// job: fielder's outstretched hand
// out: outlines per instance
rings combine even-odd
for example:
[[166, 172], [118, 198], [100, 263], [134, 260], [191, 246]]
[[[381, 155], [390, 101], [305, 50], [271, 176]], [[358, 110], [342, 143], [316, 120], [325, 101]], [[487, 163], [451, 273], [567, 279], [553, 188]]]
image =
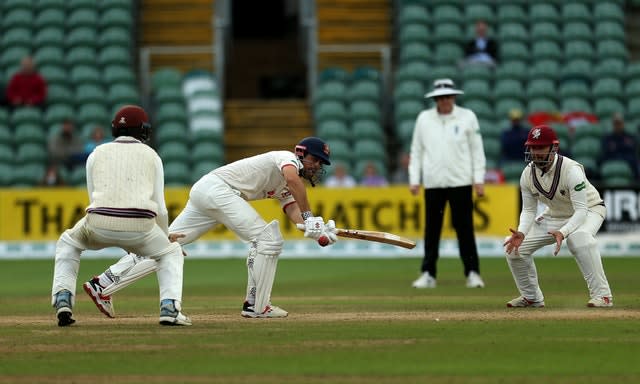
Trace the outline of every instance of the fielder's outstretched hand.
[[516, 255], [520, 255], [518, 250], [524, 239], [524, 234], [511, 228], [510, 227], [511, 236], [504, 242], [503, 246], [506, 246], [505, 252], [510, 254], [514, 250]]

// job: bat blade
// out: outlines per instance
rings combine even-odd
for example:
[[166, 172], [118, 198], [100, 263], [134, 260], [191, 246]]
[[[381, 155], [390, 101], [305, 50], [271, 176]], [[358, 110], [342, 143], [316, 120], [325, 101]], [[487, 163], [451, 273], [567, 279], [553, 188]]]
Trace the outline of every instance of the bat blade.
[[370, 231], [350, 229], [344, 229], [336, 228], [336, 234], [341, 237], [358, 239], [394, 245], [409, 249], [413, 249], [416, 245], [415, 241], [390, 233], [378, 231]]

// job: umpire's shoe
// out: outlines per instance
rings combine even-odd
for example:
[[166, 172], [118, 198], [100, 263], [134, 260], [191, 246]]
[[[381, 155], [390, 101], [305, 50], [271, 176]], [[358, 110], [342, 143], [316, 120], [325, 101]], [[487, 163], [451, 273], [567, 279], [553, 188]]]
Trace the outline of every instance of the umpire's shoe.
[[56, 309], [56, 313], [58, 320], [58, 326], [67, 326], [71, 325], [76, 322], [72, 317], [72, 295], [70, 291], [66, 290], [62, 290], [57, 293], [55, 297], [54, 308]]
[[104, 288], [100, 285], [98, 277], [93, 277], [92, 279], [84, 283], [83, 286], [84, 291], [89, 295], [99, 310], [108, 317], [113, 318], [115, 317], [115, 313], [111, 296], [101, 294]]
[[181, 313], [179, 306], [176, 305], [176, 301], [171, 299], [163, 299], [160, 304], [160, 314], [159, 323], [162, 325], [179, 325], [188, 326], [193, 325], [189, 317]]

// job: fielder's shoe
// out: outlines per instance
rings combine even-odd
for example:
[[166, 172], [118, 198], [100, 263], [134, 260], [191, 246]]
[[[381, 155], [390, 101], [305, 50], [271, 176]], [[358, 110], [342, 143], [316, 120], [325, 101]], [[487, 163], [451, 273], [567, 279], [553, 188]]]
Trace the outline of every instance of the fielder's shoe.
[[101, 294], [104, 288], [99, 283], [98, 277], [94, 277], [88, 281], [83, 284], [84, 291], [89, 295], [99, 310], [108, 317], [113, 318], [115, 317], [115, 314], [112, 301], [110, 296]]
[[478, 273], [474, 271], [470, 271], [467, 277], [466, 287], [469, 288], [484, 288], [485, 285], [482, 279]]
[[68, 326], [76, 322], [72, 317], [72, 295], [70, 291], [66, 290], [62, 290], [56, 294], [54, 306], [58, 320], [58, 326]]
[[279, 307], [269, 304], [266, 311], [260, 314], [254, 311], [254, 305], [249, 303], [248, 301], [245, 301], [241, 313], [242, 316], [248, 318], [283, 318], [288, 316], [288, 312]]
[[613, 305], [612, 299], [613, 298], [604, 296], [605, 297], [599, 297], [590, 299], [587, 304], [588, 307], [612, 307]]
[[181, 313], [180, 309], [175, 304], [175, 300], [167, 299], [161, 300], [160, 310], [160, 314], [159, 323], [162, 325], [179, 325], [188, 326], [192, 325], [190, 318]]
[[417, 279], [411, 284], [415, 288], [436, 288], [436, 279], [433, 277], [427, 272], [423, 272], [418, 279]]
[[506, 303], [507, 307], [523, 307], [540, 308], [545, 306], [545, 305], [544, 301], [533, 301], [526, 298], [522, 296], [520, 296]]

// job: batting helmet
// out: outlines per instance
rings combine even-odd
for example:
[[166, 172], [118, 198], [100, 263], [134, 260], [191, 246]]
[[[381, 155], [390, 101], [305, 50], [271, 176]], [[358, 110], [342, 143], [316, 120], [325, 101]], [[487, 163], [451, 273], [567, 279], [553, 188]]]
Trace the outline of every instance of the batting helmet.
[[308, 137], [303, 139], [297, 144], [295, 148], [295, 152], [298, 157], [302, 159], [306, 154], [310, 154], [321, 160], [323, 164], [330, 165], [331, 163], [329, 158], [330, 156], [330, 150], [328, 145], [322, 140], [316, 137]]
[[552, 128], [546, 125], [540, 125], [534, 127], [529, 131], [527, 141], [525, 142], [525, 146], [549, 146], [560, 143], [555, 132]]
[[134, 105], [125, 105], [117, 111], [112, 122], [112, 133], [113, 137], [126, 136], [131, 136], [143, 142], [149, 139], [151, 131], [151, 127], [148, 116], [142, 107]]

